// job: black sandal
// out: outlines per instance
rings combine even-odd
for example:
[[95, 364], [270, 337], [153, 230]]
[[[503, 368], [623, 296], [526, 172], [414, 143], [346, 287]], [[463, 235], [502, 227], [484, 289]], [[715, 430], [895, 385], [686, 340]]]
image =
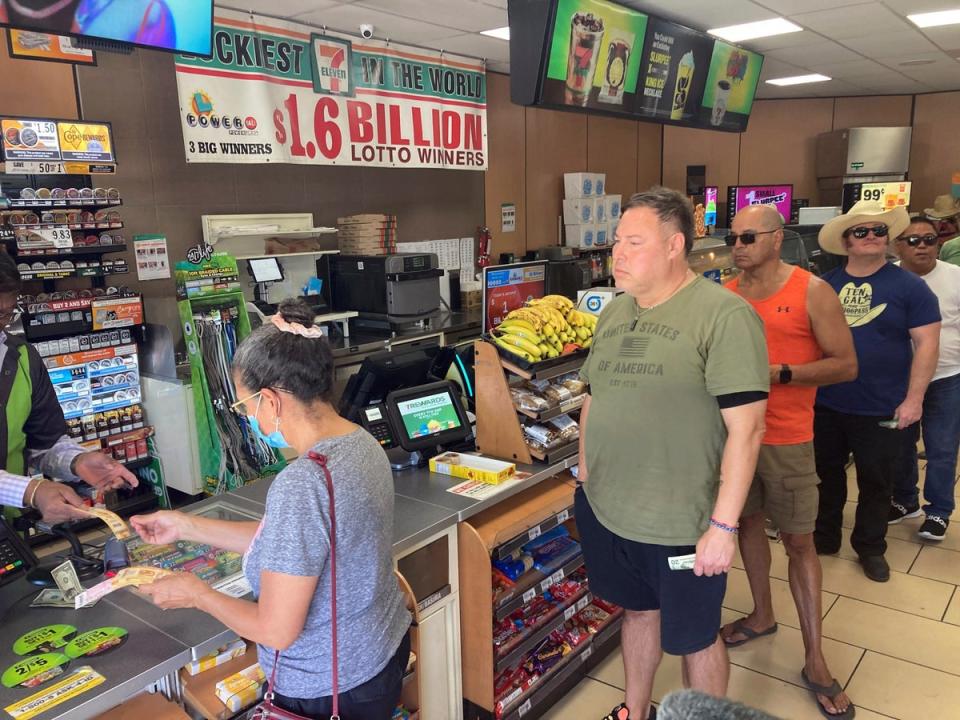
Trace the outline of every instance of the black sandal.
[[836, 679], [833, 679], [832, 684], [827, 686], [817, 684], [811, 681], [808, 677], [804, 667], [801, 671], [802, 678], [810, 691], [814, 693], [814, 699], [821, 713], [824, 717], [833, 719], [850, 720], [855, 717], [855, 707], [852, 701], [846, 711], [839, 713], [830, 713], [819, 700], [818, 695], [822, 695], [826, 697], [833, 703], [835, 698], [844, 691]]

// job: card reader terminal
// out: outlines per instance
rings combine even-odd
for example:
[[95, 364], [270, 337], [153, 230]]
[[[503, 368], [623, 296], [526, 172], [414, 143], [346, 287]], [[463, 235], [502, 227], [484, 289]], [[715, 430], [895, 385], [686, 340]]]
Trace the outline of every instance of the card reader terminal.
[[385, 449], [390, 449], [396, 446], [391, 423], [388, 418], [384, 403], [370, 406], [363, 409], [360, 413], [360, 418], [361, 424], [379, 443]]

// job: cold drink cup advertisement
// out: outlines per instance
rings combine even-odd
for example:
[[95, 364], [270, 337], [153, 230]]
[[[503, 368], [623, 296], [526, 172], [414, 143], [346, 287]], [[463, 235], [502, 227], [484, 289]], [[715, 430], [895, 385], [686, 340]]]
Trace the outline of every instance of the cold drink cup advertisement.
[[642, 53], [641, 72], [635, 104], [634, 112], [662, 121], [682, 122], [696, 119], [713, 51], [714, 39], [676, 24], [651, 17], [648, 23], [647, 34]]
[[635, 96], [640, 68], [640, 49], [643, 45], [648, 16], [634, 10], [602, 0], [559, 0], [543, 94], [544, 101], [551, 104], [594, 108], [617, 112]]
[[709, 67], [700, 110], [700, 125], [731, 130], [745, 130], [753, 102], [756, 88], [763, 62], [763, 56], [728, 44], [718, 40], [714, 45], [713, 55]]
[[741, 186], [737, 188], [735, 207], [737, 212], [746, 207], [758, 204], [769, 204], [775, 206], [786, 222], [790, 222], [792, 194], [793, 190], [792, 184], [783, 186]]

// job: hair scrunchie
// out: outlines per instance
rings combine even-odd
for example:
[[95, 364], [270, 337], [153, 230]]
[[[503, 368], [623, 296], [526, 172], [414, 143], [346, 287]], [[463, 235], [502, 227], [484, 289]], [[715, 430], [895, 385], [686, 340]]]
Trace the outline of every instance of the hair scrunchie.
[[284, 320], [280, 314], [276, 312], [270, 319], [273, 325], [283, 332], [294, 334], [311, 339], [315, 339], [324, 337], [323, 331], [319, 326], [315, 326], [308, 328], [299, 323], [292, 323]]

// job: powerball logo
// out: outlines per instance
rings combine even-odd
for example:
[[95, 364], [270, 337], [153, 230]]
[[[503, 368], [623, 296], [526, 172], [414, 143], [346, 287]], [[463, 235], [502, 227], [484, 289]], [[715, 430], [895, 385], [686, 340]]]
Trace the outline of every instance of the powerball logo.
[[321, 93], [343, 96], [353, 96], [354, 87], [351, 75], [352, 53], [352, 43], [348, 40], [336, 38], [325, 35], [312, 35], [312, 54], [314, 91]]

